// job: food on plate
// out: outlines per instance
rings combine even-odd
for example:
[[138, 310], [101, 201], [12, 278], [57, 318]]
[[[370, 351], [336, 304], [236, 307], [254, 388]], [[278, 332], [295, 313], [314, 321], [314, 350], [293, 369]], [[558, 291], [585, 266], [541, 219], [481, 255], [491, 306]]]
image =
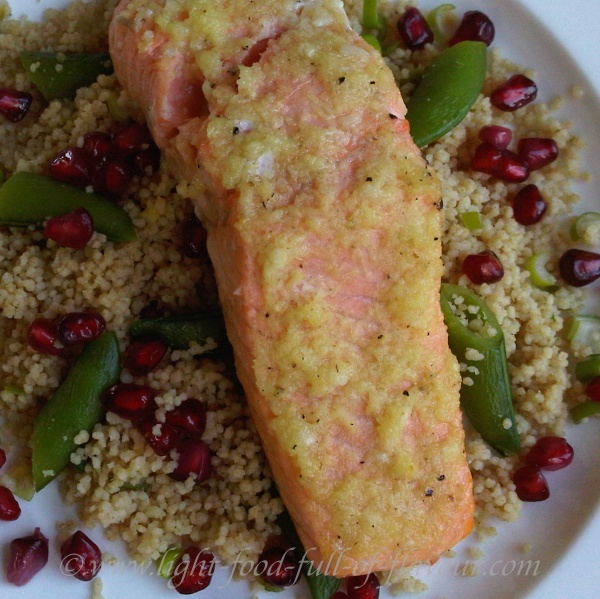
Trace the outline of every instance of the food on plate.
[[[120, 2], [110, 32], [110, 49], [117, 77], [144, 111], [155, 140], [188, 189], [204, 227], [237, 369], [280, 492], [308, 554], [319, 570], [338, 576], [357, 575], [405, 564], [433, 561], [470, 531], [472, 524], [471, 480], [464, 456], [458, 392], [459, 370], [450, 352], [439, 304], [441, 230], [439, 187], [409, 135], [401, 94], [380, 56], [352, 31], [340, 6], [332, 2], [310, 2], [299, 8], [294, 2], [223, 6], [213, 2], [168, 0], [164, 3]], [[208, 12], [212, 15], [210, 24], [200, 16]]]

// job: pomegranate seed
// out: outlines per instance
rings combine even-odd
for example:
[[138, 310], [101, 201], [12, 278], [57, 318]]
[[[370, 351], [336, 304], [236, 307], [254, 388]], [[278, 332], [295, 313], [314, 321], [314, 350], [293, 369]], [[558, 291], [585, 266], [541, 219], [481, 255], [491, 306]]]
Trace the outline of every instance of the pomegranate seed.
[[39, 528], [36, 528], [33, 534], [29, 536], [15, 539], [10, 543], [9, 555], [6, 578], [8, 582], [17, 586], [22, 586], [31, 580], [46, 564], [48, 560], [48, 539], [41, 533]]
[[172, 449], [176, 448], [180, 441], [180, 436], [178, 431], [168, 423], [159, 423], [153, 415], [149, 415], [136, 421], [136, 427], [144, 437], [149, 445], [150, 445], [158, 456], [166, 456]]
[[595, 377], [588, 382], [586, 386], [585, 392], [588, 398], [593, 401], [600, 402], [600, 376]]
[[531, 502], [542, 501], [548, 498], [550, 494], [546, 479], [542, 473], [537, 467], [530, 465], [526, 465], [518, 469], [513, 475], [513, 479], [516, 489], [517, 496], [523, 501]]
[[52, 217], [47, 220], [45, 224], [44, 231], [45, 236], [60, 246], [79, 250], [84, 248], [90, 240], [94, 233], [93, 220], [89, 212], [84, 208], [78, 208], [72, 212], [61, 216]]
[[566, 283], [576, 287], [581, 287], [590, 284], [600, 277], [600, 254], [580, 249], [569, 249], [563, 254], [559, 260], [559, 271], [561, 276]]
[[84, 187], [91, 184], [92, 166], [89, 155], [81, 148], [77, 147], [70, 147], [61, 151], [52, 158], [50, 162], [49, 169], [50, 176], [55, 179], [62, 182], [80, 187]]
[[95, 312], [73, 312], [62, 317], [58, 322], [59, 339], [66, 345], [73, 345], [79, 342], [85, 342], [90, 341], [98, 337], [104, 332], [106, 323], [103, 317], [99, 314]]
[[179, 593], [184, 595], [195, 593], [204, 589], [210, 585], [214, 571], [215, 563], [214, 555], [208, 551], [192, 546], [186, 549], [185, 552], [175, 566], [173, 574], [170, 581], [170, 585]]
[[21, 509], [12, 491], [4, 486], [0, 486], [0, 520], [7, 521], [12, 521], [17, 519], [21, 513]]
[[529, 465], [545, 470], [553, 471], [561, 469], [569, 465], [573, 461], [574, 453], [572, 446], [564, 438], [555, 436], [549, 436], [538, 439], [534, 446], [530, 449], [524, 461]]
[[547, 209], [547, 204], [540, 192], [537, 186], [533, 184], [529, 184], [519, 190], [513, 200], [513, 212], [515, 220], [519, 223], [525, 226], [536, 224], [541, 220]]
[[512, 137], [512, 131], [508, 128], [500, 126], [489, 125], [481, 128], [479, 132], [479, 139], [483, 142], [487, 143], [499, 150], [503, 150], [507, 148], [511, 141]]
[[100, 189], [107, 192], [116, 197], [122, 197], [128, 189], [133, 179], [133, 171], [131, 166], [123, 160], [117, 159], [105, 161], [96, 171], [94, 177], [94, 185]]
[[200, 437], [204, 432], [206, 425], [206, 406], [201, 400], [190, 398], [184, 401], [178, 406], [166, 413], [166, 422], [186, 433]]
[[300, 564], [295, 557], [292, 549], [286, 549], [275, 546], [263, 551], [260, 555], [257, 565], [256, 574], [267, 584], [283, 589], [291, 586], [297, 583], [299, 579], [300, 569]]
[[500, 110], [507, 111], [514, 111], [532, 102], [537, 97], [537, 87], [534, 81], [521, 74], [518, 74], [511, 77], [492, 92], [490, 98], [491, 103]]
[[210, 450], [207, 444], [200, 440], [196, 439], [185, 439], [178, 444], [176, 448], [179, 454], [176, 468], [168, 475], [173, 479], [179, 481], [184, 481], [191, 475], [195, 475], [196, 482], [202, 482], [208, 479], [212, 473], [211, 457]]
[[146, 386], [123, 383], [118, 383], [107, 390], [104, 396], [104, 404], [107, 410], [112, 412], [123, 418], [130, 420], [135, 420], [150, 415], [156, 408], [155, 398], [156, 394], [152, 388]]
[[0, 113], [10, 121], [15, 123], [23, 119], [27, 113], [32, 103], [32, 95], [28, 93], [10, 89], [2, 88], [0, 91]]
[[480, 41], [489, 46], [493, 42], [495, 35], [495, 28], [493, 23], [487, 15], [479, 11], [467, 11], [464, 15], [462, 20], [457, 30], [449, 41], [449, 45], [451, 46], [463, 41]]
[[347, 579], [347, 594], [349, 599], [375, 599], [379, 598], [380, 586], [379, 582], [374, 572], [367, 575], [357, 576], [352, 576]]
[[95, 159], [103, 159], [114, 153], [115, 149], [110, 135], [106, 133], [98, 131], [87, 133], [83, 138], [83, 143], [82, 148], [88, 155]]
[[519, 159], [527, 165], [530, 171], [539, 169], [553, 162], [558, 156], [558, 147], [556, 142], [550, 138], [523, 138], [518, 142], [517, 152]]
[[471, 163], [471, 168], [476, 171], [491, 175], [508, 182], [517, 183], [525, 181], [529, 175], [529, 171], [526, 165], [520, 161], [518, 157], [515, 153], [505, 149], [503, 150], [498, 149], [488, 143], [484, 142], [477, 147]]
[[496, 254], [490, 250], [486, 250], [476, 254], [471, 254], [466, 257], [462, 264], [462, 271], [474, 284], [494, 283], [502, 279], [504, 275], [504, 271], [501, 263]]
[[137, 123], [128, 123], [117, 127], [112, 134], [112, 141], [117, 152], [122, 156], [129, 156], [139, 151], [147, 149], [152, 145], [152, 140], [149, 132], [144, 126]]
[[158, 171], [160, 166], [160, 152], [157, 147], [153, 144], [146, 150], [140, 151], [135, 154], [133, 160], [133, 165], [136, 173], [141, 176], [148, 175]]
[[187, 257], [194, 258], [199, 258], [207, 256], [206, 247], [207, 233], [200, 221], [194, 214], [185, 221], [183, 229], [183, 252]]
[[406, 48], [413, 50], [423, 48], [427, 43], [433, 43], [434, 35], [422, 13], [416, 8], [412, 7], [407, 9], [397, 23], [397, 29], [402, 40]]
[[167, 352], [167, 347], [162, 341], [158, 340], [147, 339], [135, 341], [129, 345], [124, 362], [124, 366], [133, 374], [137, 376], [147, 374], [155, 368]]
[[44, 318], [38, 318], [33, 321], [29, 327], [28, 332], [28, 343], [36, 352], [60, 356], [64, 350], [64, 346], [60, 343], [58, 329], [56, 321]]
[[82, 581], [88, 581], [94, 578], [100, 570], [102, 563], [102, 556], [99, 547], [86, 535], [78, 529], [74, 534], [64, 541], [60, 548], [61, 560], [61, 571]]
[[0, 448], [0, 469], [5, 465], [6, 461], [6, 454], [4, 450], [5, 449]]

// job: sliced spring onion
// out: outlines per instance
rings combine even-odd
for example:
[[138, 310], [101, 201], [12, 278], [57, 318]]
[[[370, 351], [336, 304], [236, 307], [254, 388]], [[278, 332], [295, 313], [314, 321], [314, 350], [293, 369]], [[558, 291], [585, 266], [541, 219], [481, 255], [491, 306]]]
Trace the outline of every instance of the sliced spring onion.
[[540, 288], [546, 288], [556, 285], [557, 281], [553, 275], [547, 271], [546, 266], [545, 266], [549, 258], [549, 253], [545, 252], [532, 255], [528, 258], [525, 265], [530, 274], [530, 279], [533, 285]]
[[382, 53], [382, 47], [377, 37], [371, 34], [362, 34], [362, 38], [370, 45], [374, 48], [380, 53]]
[[600, 376], [600, 354], [592, 354], [585, 359], [577, 363], [575, 367], [575, 375], [578, 381], [582, 382], [586, 382], [596, 377]]
[[585, 314], [581, 314], [573, 317], [567, 332], [567, 338], [570, 342], [572, 347], [583, 350], [590, 354], [600, 354], [600, 317], [593, 315]]
[[377, 9], [377, 0], [364, 0], [363, 8], [362, 21], [362, 25], [364, 29], [377, 29], [379, 26], [379, 17]]
[[444, 31], [443, 23], [448, 15], [454, 11], [456, 7], [452, 4], [448, 3], [444, 3], [431, 10], [426, 16], [426, 20], [434, 35], [435, 41], [445, 41], [449, 36]]
[[600, 213], [596, 212], [586, 212], [573, 218], [569, 231], [571, 239], [574, 241], [582, 240], [588, 227], [593, 224], [600, 222]]
[[600, 402], [591, 401], [587, 401], [577, 405], [570, 409], [570, 414], [574, 422], [577, 424], [590, 417], [600, 414]]
[[459, 214], [463, 225], [469, 230], [477, 230], [483, 228], [483, 221], [480, 213], [475, 211], [470, 211]]

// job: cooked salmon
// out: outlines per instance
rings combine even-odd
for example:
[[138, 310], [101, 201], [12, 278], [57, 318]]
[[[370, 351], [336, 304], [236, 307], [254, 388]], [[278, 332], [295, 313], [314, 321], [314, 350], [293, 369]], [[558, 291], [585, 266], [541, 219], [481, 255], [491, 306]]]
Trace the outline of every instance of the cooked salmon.
[[277, 485], [310, 558], [320, 570], [340, 577], [433, 561], [470, 532], [473, 519], [472, 483], [466, 460], [459, 400], [460, 370], [450, 351], [439, 303], [441, 274], [441, 204], [439, 183], [411, 139], [402, 98], [382, 58], [350, 28], [341, 3], [335, 0], [161, 0], [122, 0], [109, 31], [111, 51], [118, 78], [147, 115], [149, 126], [206, 228], [227, 329], [235, 354], [236, 366]]

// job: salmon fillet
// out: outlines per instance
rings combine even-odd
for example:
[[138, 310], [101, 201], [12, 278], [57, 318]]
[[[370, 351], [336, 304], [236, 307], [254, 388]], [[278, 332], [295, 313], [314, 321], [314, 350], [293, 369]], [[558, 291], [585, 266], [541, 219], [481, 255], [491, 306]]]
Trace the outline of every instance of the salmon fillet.
[[208, 244], [237, 370], [277, 485], [310, 558], [321, 571], [341, 577], [435, 560], [471, 531], [473, 519], [472, 483], [466, 460], [459, 400], [460, 370], [450, 351], [439, 303], [441, 274], [441, 205], [439, 184], [411, 139], [402, 98], [382, 58], [350, 28], [341, 3], [335, 0], [267, 0], [243, 2], [236, 0], [122, 0], [110, 28], [110, 47], [118, 78], [145, 113], [152, 133], [208, 231]]

